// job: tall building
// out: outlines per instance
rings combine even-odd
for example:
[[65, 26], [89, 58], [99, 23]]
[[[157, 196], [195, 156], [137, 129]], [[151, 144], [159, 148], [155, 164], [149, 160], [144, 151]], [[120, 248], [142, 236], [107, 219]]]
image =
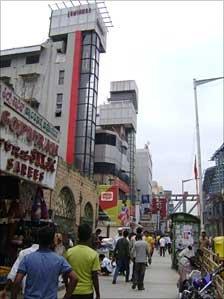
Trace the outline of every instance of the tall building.
[[50, 121], [61, 133], [59, 155], [69, 164], [79, 169], [82, 173], [91, 178], [93, 174], [96, 119], [96, 112], [98, 91], [99, 69], [99, 62], [100, 54], [106, 51], [107, 24], [111, 25], [109, 15], [101, 10], [106, 7], [96, 3], [67, 7], [65, 3], [63, 8], [59, 8], [52, 10], [50, 19], [49, 38], [43, 43], [39, 45], [4, 50], [0, 52], [1, 58], [0, 64], [2, 80], [13, 87], [16, 93]]
[[[49, 206], [53, 211], [57, 223], [61, 232], [75, 231], [80, 222], [84, 221], [90, 223], [94, 228], [98, 209], [96, 186], [92, 181], [93, 177], [97, 98], [98, 94], [99, 64], [100, 54], [106, 52], [106, 41], [108, 29], [111, 24], [110, 18], [105, 5], [102, 1], [89, 3], [82, 5], [74, 5], [73, 1], [63, 2], [55, 9], [51, 11], [49, 37], [45, 42], [39, 45], [9, 49], [0, 51], [0, 79], [14, 90], [13, 92], [28, 103], [35, 110], [25, 109], [25, 117], [36, 124], [38, 128], [42, 129], [52, 136], [56, 136], [60, 130], [59, 159], [57, 171], [55, 188], [46, 196], [49, 200]], [[24, 109], [13, 99], [18, 109]], [[46, 118], [53, 126], [46, 126]], [[44, 117], [38, 117], [39, 113]], [[6, 94], [6, 98], [11, 96]]]
[[152, 162], [151, 155], [147, 143], [143, 149], [137, 149], [136, 156], [136, 171], [137, 185], [138, 199], [140, 202], [140, 209], [141, 213], [140, 214], [142, 219], [145, 219], [149, 221], [150, 217], [149, 210], [150, 212], [150, 202], [152, 198]]
[[152, 195], [152, 160], [148, 145], [147, 146], [146, 144], [144, 149], [137, 149], [136, 156], [136, 169], [137, 185], [137, 189], [140, 190], [140, 196], [145, 195]]
[[224, 235], [224, 200], [223, 202], [224, 194], [224, 143], [217, 151], [216, 151], [212, 157], [212, 160], [215, 161], [215, 166], [209, 168], [205, 171], [203, 183], [204, 213], [205, 228], [209, 235], [214, 235], [212, 236], [220, 235]]
[[[137, 123], [138, 95], [138, 90], [135, 81], [117, 81], [111, 82], [110, 97], [107, 104], [101, 105], [98, 108], [95, 154], [94, 172], [94, 176], [97, 182], [101, 185], [108, 185], [107, 190], [109, 190], [109, 186], [113, 185], [117, 186], [118, 201], [113, 203], [114, 208], [123, 202], [123, 205], [128, 199], [128, 202], [133, 204], [136, 198], [136, 190], [135, 169], [136, 157], [135, 138]], [[106, 208], [106, 207], [102, 202], [102, 207]], [[111, 203], [109, 208], [112, 208]]]

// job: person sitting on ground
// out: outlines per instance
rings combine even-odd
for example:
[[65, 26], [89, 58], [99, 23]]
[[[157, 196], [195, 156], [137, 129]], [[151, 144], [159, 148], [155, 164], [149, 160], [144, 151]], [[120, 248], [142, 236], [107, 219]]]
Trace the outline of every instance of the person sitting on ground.
[[25, 275], [27, 276], [26, 281], [24, 299], [37, 298], [53, 299], [57, 298], [58, 286], [58, 279], [61, 274], [67, 279], [68, 283], [66, 288], [66, 292], [63, 298], [68, 299], [71, 297], [72, 293], [76, 287], [78, 280], [76, 274], [73, 272], [71, 267], [63, 257], [58, 255], [50, 249], [52, 245], [54, 238], [55, 230], [51, 227], [47, 226], [40, 229], [39, 232], [39, 249], [35, 252], [29, 254], [24, 257], [20, 263], [18, 269], [16, 277], [14, 282], [14, 286], [11, 299], [17, 299], [17, 295], [19, 291], [20, 285]]
[[104, 254], [100, 254], [99, 257], [101, 264], [101, 274], [106, 276], [110, 275], [113, 271], [113, 267], [110, 259], [105, 256]]

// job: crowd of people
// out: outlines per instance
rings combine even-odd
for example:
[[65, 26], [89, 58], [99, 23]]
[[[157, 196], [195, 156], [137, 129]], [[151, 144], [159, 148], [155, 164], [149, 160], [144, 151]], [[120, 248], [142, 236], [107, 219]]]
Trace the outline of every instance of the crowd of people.
[[146, 268], [151, 264], [154, 251], [159, 246], [160, 255], [164, 256], [167, 250], [170, 254], [171, 241], [169, 236], [165, 236], [157, 237], [138, 227], [135, 232], [129, 233], [127, 230], [120, 228], [117, 235], [114, 239], [114, 251], [109, 255], [99, 254], [98, 250], [101, 245], [101, 230], [97, 229], [93, 235], [89, 224], [81, 224], [78, 229], [78, 243], [74, 246], [73, 241], [70, 239], [65, 243], [61, 234], [55, 232], [54, 226], [47, 226], [32, 232], [32, 246], [20, 252], [8, 276], [8, 281], [6, 289], [11, 291], [11, 299], [17, 299], [21, 291], [25, 299], [36, 298], [54, 299], [57, 298], [58, 286], [58, 282], [64, 282], [66, 292], [63, 299], [93, 299], [95, 291], [95, 298], [100, 299], [100, 292], [98, 275], [111, 275], [113, 284], [117, 284], [117, 279], [119, 275], [125, 275], [125, 282], [132, 282], [132, 289], [144, 290], [144, 279]]

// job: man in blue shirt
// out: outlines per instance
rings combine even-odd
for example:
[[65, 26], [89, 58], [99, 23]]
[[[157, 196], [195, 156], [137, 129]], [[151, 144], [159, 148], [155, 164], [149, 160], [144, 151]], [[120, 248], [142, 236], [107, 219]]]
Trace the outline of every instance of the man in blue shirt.
[[50, 247], [52, 245], [54, 237], [54, 229], [49, 227], [44, 227], [39, 230], [39, 249], [35, 252], [28, 255], [23, 258], [18, 268], [17, 274], [14, 283], [14, 287], [12, 293], [12, 299], [17, 299], [18, 291], [22, 280], [25, 275], [27, 276], [25, 290], [24, 299], [57, 299], [58, 281], [59, 275], [63, 275], [69, 282], [66, 289], [66, 293], [64, 299], [70, 298], [77, 284], [78, 280], [76, 274], [73, 272], [71, 267], [63, 257], [58, 255], [51, 250]]

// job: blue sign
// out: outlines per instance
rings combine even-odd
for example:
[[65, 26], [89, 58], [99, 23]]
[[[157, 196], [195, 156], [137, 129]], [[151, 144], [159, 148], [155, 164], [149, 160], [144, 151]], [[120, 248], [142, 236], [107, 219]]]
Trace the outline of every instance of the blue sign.
[[141, 203], [144, 204], [149, 204], [150, 202], [150, 197], [147, 193], [147, 195], [142, 195], [141, 198]]

